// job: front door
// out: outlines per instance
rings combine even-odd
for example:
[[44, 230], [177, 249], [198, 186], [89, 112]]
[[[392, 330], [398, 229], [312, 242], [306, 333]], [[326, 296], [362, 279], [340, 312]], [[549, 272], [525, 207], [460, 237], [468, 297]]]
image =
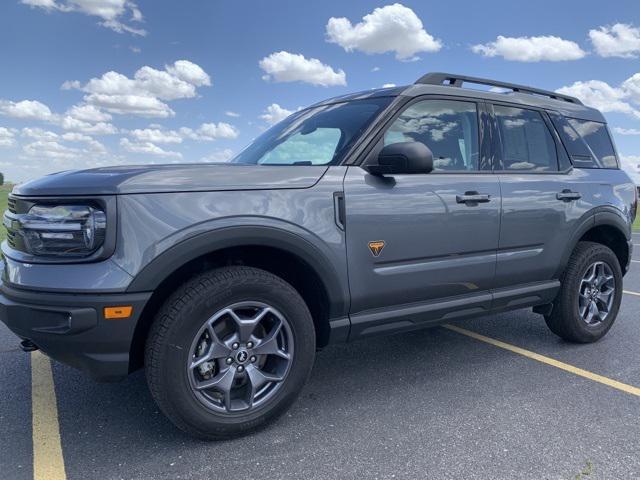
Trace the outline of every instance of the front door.
[[[347, 251], [351, 297], [352, 337], [394, 329], [409, 328], [429, 319], [467, 309], [470, 313], [489, 308], [491, 301], [489, 290], [493, 287], [498, 243], [501, 199], [498, 180], [481, 154], [482, 134], [478, 119], [478, 106], [475, 102], [444, 99], [430, 99], [413, 102], [395, 120], [380, 139], [378, 147], [398, 142], [418, 141], [427, 145], [434, 154], [434, 171], [428, 174], [373, 176], [358, 166], [349, 167], [344, 181], [346, 220]], [[434, 304], [440, 305], [436, 312], [428, 306]]]

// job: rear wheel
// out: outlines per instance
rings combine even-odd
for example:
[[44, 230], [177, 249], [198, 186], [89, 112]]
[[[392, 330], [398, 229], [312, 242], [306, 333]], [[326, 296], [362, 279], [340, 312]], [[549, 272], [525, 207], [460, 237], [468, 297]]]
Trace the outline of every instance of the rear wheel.
[[562, 286], [554, 302], [551, 315], [545, 317], [546, 323], [554, 333], [566, 340], [581, 343], [587, 343], [596, 341], [603, 337], [613, 325], [619, 310], [622, 294], [622, 273], [617, 257], [609, 248], [601, 244], [590, 242], [579, 242], [572, 255], [562, 278]]
[[282, 414], [295, 399], [309, 375], [315, 355], [315, 333], [312, 318], [304, 302], [296, 290], [283, 280], [265, 271], [246, 267], [231, 267], [215, 270], [192, 279], [170, 297], [156, 319], [149, 336], [146, 349], [146, 366], [148, 382], [153, 396], [160, 408], [174, 424], [186, 432], [207, 439], [225, 438], [249, 432]]

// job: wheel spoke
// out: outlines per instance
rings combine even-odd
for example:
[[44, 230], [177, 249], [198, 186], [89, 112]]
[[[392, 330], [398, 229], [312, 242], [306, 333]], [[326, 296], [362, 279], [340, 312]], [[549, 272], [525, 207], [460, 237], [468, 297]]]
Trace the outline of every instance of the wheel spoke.
[[600, 292], [598, 293], [597, 298], [602, 304], [605, 308], [605, 311], [608, 311], [609, 307], [610, 300], [614, 292], [614, 290], [610, 290], [608, 291]]
[[225, 408], [229, 411], [231, 404], [231, 391], [236, 371], [236, 367], [229, 367], [208, 381], [197, 382], [195, 388], [198, 390], [216, 389], [223, 394]]
[[265, 307], [256, 314], [253, 318], [247, 319], [240, 318], [232, 309], [228, 309], [226, 313], [233, 319], [237, 327], [238, 337], [240, 342], [246, 342], [250, 340], [255, 329], [262, 320], [270, 311], [269, 307]]
[[223, 342], [219, 338], [212, 327], [210, 325], [206, 327], [211, 342], [206, 353], [192, 362], [190, 366], [192, 369], [197, 367], [208, 361], [226, 357], [230, 355], [231, 349]]
[[254, 401], [255, 396], [262, 387], [267, 384], [273, 382], [279, 382], [283, 380], [282, 376], [266, 372], [265, 372], [254, 365], [248, 365], [246, 370], [251, 386], [249, 405], [252, 406]]
[[585, 281], [589, 283], [591, 283], [595, 280], [596, 276], [596, 274], [597, 264], [592, 264], [589, 268], [585, 274], [583, 281]]
[[597, 308], [595, 302], [591, 301], [587, 309], [587, 314], [585, 320], [588, 324], [592, 323], [594, 317], [597, 312]]
[[288, 354], [280, 349], [278, 343], [278, 335], [282, 327], [282, 322], [272, 329], [257, 345], [251, 352], [258, 355], [276, 355], [282, 358], [286, 359], [290, 358]]

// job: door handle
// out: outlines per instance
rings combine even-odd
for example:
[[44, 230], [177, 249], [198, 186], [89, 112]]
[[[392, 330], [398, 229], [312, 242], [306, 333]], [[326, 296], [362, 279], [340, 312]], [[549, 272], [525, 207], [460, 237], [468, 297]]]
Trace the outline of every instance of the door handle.
[[486, 194], [480, 194], [477, 192], [466, 192], [462, 195], [456, 195], [456, 203], [474, 204], [481, 203], [486, 203], [490, 201], [490, 195]]
[[568, 189], [565, 189], [560, 192], [556, 194], [556, 198], [563, 201], [567, 202], [580, 199], [583, 196], [578, 192], [574, 192]]

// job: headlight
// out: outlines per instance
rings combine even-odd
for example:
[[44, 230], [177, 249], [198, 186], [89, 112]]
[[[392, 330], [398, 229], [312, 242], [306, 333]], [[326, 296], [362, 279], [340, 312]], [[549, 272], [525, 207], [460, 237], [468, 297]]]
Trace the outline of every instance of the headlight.
[[86, 257], [94, 253], [104, 244], [106, 231], [106, 215], [102, 210], [86, 205], [33, 205], [26, 214], [6, 214], [5, 223], [10, 233], [10, 237], [19, 238], [22, 248], [26, 253], [37, 256], [60, 257]]

